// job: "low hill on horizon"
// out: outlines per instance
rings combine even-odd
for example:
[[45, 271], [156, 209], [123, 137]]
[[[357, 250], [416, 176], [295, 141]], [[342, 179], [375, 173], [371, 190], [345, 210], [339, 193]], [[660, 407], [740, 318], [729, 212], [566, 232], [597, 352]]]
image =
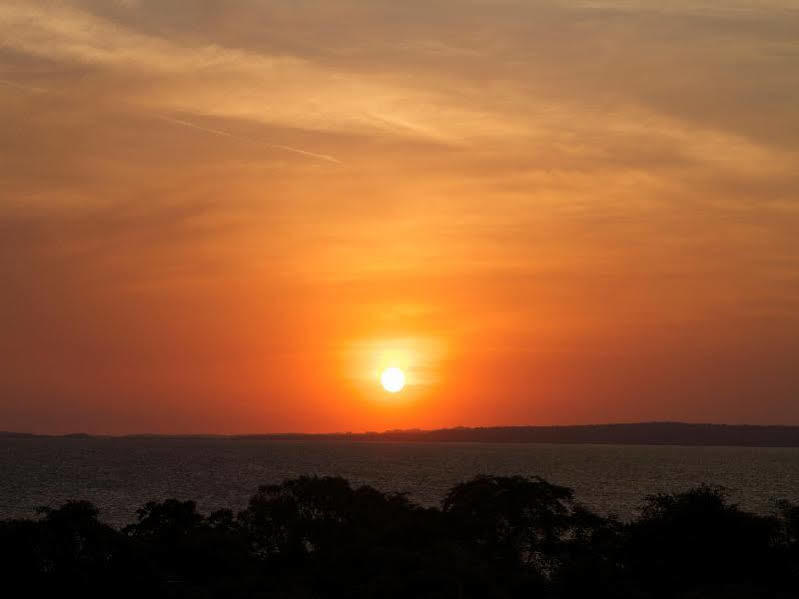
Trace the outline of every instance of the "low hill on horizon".
[[144, 439], [171, 438], [218, 438], [236, 440], [260, 439], [265, 440], [309, 440], [383, 442], [463, 442], [588, 444], [723, 446], [775, 447], [799, 447], [799, 425], [736, 425], [701, 423], [663, 422], [643, 422], [637, 423], [534, 426], [459, 427], [429, 430], [413, 429], [358, 433], [275, 433], [228, 435], [198, 434], [137, 434], [117, 436], [76, 433], [64, 435], [38, 435], [30, 433], [0, 431], [0, 438], [23, 438], [52, 437], [76, 439], [111, 438]]
[[393, 430], [380, 432], [319, 434], [289, 433], [285, 434], [235, 435], [237, 439], [251, 439], [255, 438], [292, 440], [315, 439], [365, 441], [418, 442], [485, 442], [591, 444], [682, 445], [711, 446], [715, 445], [781, 447], [799, 447], [799, 426], [769, 425], [734, 425], [672, 422], [579, 425], [471, 427], [460, 427], [430, 430]]

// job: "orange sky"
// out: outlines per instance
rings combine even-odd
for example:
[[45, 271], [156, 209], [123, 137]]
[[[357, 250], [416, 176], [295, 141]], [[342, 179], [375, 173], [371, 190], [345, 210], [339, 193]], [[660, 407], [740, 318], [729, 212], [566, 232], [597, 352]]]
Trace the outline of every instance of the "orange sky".
[[[799, 12], [790, 0], [704, 2], [471, 0], [244, 0], [188, 3], [175, 0], [1, 1], [0, 15], [0, 429], [42, 432], [235, 432], [376, 430], [388, 428], [674, 420], [799, 424]], [[409, 385], [395, 396], [379, 388], [379, 369], [391, 361], [405, 368]]]

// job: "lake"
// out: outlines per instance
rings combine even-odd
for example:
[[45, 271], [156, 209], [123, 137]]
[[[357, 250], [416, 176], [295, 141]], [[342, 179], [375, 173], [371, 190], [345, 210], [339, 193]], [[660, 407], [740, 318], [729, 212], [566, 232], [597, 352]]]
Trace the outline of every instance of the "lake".
[[69, 499], [88, 499], [100, 507], [102, 520], [118, 525], [134, 521], [136, 509], [148, 501], [168, 498], [195, 499], [203, 512], [225, 507], [241, 509], [260, 484], [272, 483], [303, 474], [341, 475], [355, 484], [369, 484], [381, 490], [409, 492], [411, 499], [423, 505], [437, 505], [450, 486], [479, 474], [538, 475], [554, 483], [574, 488], [578, 500], [603, 513], [615, 513], [624, 519], [634, 517], [643, 496], [652, 493], [683, 490], [702, 483], [724, 486], [742, 507], [763, 513], [772, 511], [776, 499], [799, 501], [799, 448], [781, 448], [481, 443], [406, 443], [330, 441], [287, 441], [215, 438], [38, 438], [0, 438], [0, 518], [32, 516], [40, 505], [57, 506]]

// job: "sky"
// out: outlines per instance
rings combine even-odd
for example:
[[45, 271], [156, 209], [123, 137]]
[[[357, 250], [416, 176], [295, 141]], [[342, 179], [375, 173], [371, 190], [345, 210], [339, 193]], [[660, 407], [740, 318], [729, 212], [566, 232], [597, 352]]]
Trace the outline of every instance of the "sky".
[[[0, 0], [0, 429], [44, 433], [242, 433], [679, 420], [705, 422], [799, 424], [799, 8], [794, 0], [561, 0], [73, 0]], [[395, 395], [382, 390], [379, 374], [390, 365], [404, 370], [407, 386]]]

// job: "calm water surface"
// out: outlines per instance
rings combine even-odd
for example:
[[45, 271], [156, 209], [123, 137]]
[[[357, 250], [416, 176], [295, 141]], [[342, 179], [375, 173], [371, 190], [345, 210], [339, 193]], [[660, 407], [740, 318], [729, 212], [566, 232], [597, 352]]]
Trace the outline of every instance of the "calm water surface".
[[406, 491], [418, 503], [436, 506], [450, 486], [480, 473], [539, 475], [552, 482], [575, 488], [577, 499], [599, 511], [632, 518], [645, 494], [685, 489], [704, 482], [726, 487], [735, 501], [748, 509], [771, 512], [775, 498], [799, 501], [799, 448], [772, 448], [456, 443], [371, 443], [319, 441], [277, 441], [213, 439], [105, 439], [23, 438], [0, 440], [0, 518], [31, 516], [38, 505], [56, 506], [69, 499], [88, 499], [100, 507], [102, 519], [118, 525], [134, 521], [136, 509], [148, 501], [171, 497], [196, 500], [203, 512], [224, 507], [241, 509], [258, 486], [303, 474], [340, 475], [357, 484], [368, 484], [385, 491]]

